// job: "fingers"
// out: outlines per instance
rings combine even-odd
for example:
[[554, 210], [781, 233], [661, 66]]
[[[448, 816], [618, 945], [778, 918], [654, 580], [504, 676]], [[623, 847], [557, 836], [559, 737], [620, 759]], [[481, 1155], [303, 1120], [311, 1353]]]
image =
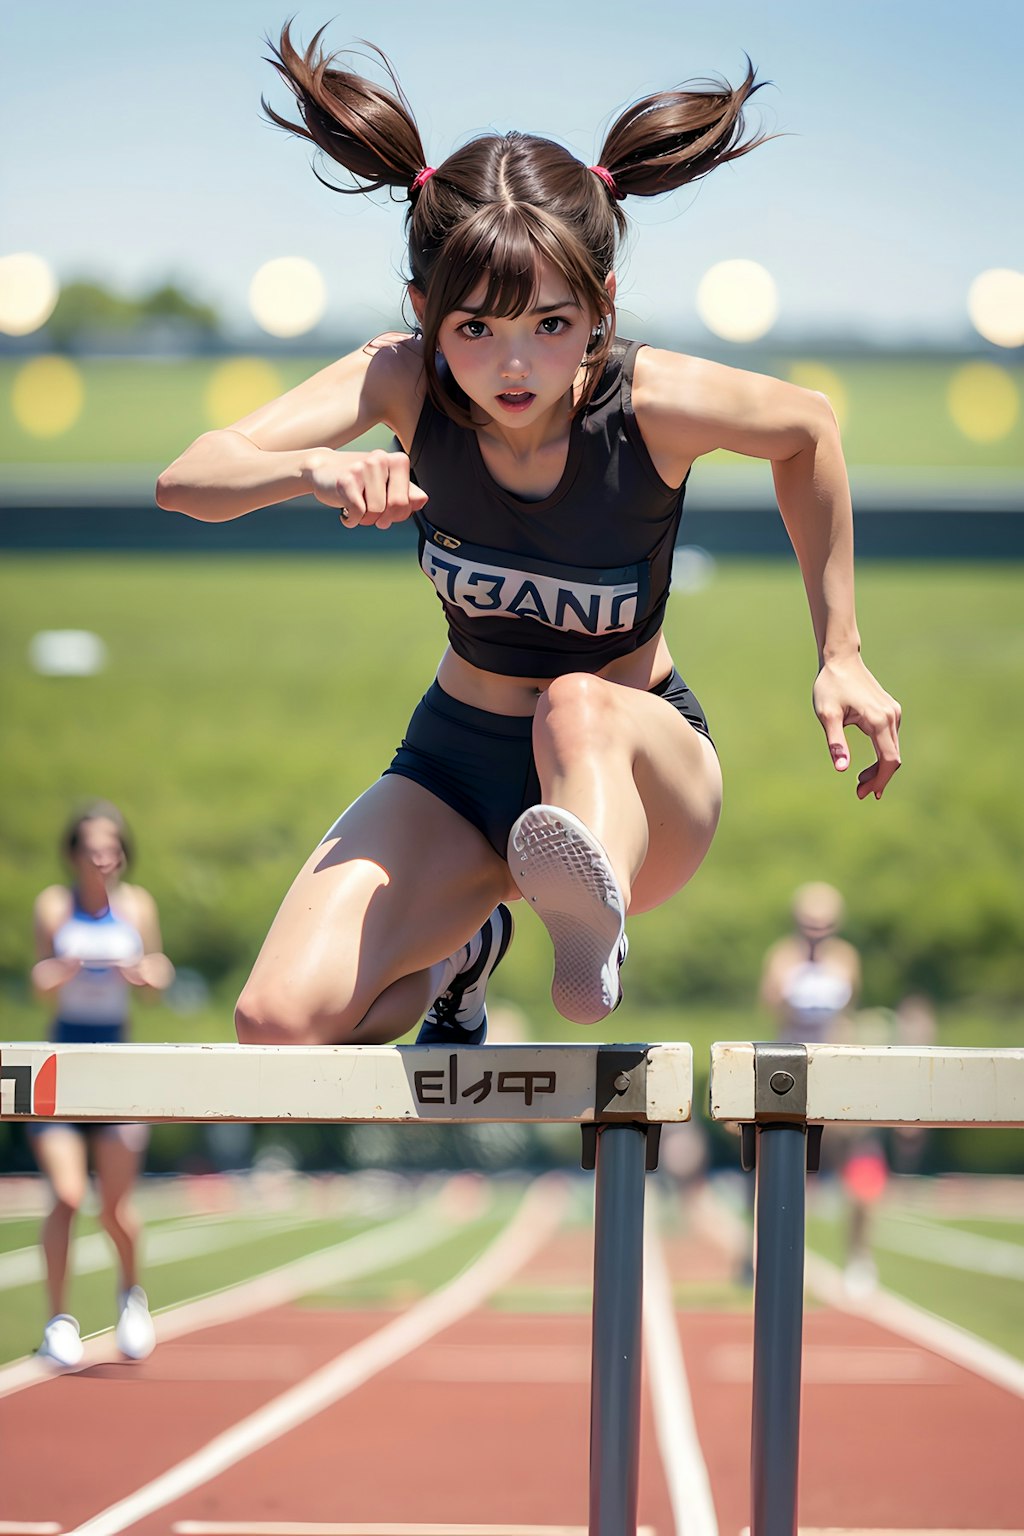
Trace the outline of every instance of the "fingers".
[[849, 751], [843, 729], [843, 717], [841, 712], [825, 710], [818, 717], [825, 733], [833, 764], [836, 770], [842, 772], [848, 768], [850, 760]]
[[389, 453], [374, 451], [347, 465], [337, 479], [341, 524], [347, 528], [371, 524], [381, 529], [388, 529], [393, 523], [403, 521], [424, 505], [428, 498], [419, 488], [411, 485], [409, 458], [403, 453]]
[[886, 720], [885, 724], [876, 730], [867, 732], [872, 738], [876, 752], [876, 762], [858, 776], [857, 795], [861, 800], [872, 794], [879, 800], [886, 787], [901, 765], [898, 735], [899, 709], [897, 705], [894, 714]]

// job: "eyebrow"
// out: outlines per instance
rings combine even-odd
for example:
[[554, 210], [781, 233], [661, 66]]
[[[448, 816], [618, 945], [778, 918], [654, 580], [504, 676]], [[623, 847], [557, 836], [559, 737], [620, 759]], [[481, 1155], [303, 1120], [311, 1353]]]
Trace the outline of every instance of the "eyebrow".
[[[570, 297], [550, 304], [538, 305], [528, 312], [532, 315], [541, 315], [568, 308], [580, 308], [579, 302]], [[475, 308], [464, 306], [459, 306], [451, 313], [462, 313], [477, 317], [482, 316], [489, 312], [481, 308]]]

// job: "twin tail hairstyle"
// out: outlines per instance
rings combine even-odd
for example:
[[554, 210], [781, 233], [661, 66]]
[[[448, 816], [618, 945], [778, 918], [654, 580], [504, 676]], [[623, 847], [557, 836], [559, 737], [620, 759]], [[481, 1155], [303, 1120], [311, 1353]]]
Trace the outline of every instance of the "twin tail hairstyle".
[[412, 109], [387, 56], [371, 44], [365, 44], [382, 64], [392, 91], [345, 66], [344, 56], [321, 51], [322, 27], [302, 53], [293, 45], [289, 20], [269, 60], [297, 101], [301, 122], [286, 120], [263, 99], [262, 108], [272, 122], [312, 143], [349, 176], [347, 181], [328, 180], [313, 166], [318, 179], [336, 193], [353, 194], [389, 189], [393, 196], [407, 198], [408, 275], [425, 300], [422, 326], [428, 390], [435, 404], [465, 426], [471, 424], [467, 409], [455, 399], [438, 374], [436, 355], [439, 327], [447, 314], [467, 307], [469, 295], [485, 282], [479, 313], [503, 317], [522, 315], [534, 299], [541, 264], [547, 262], [564, 277], [573, 296], [593, 318], [595, 332], [586, 360], [587, 380], [577, 409], [586, 405], [605, 367], [614, 335], [614, 310], [605, 284], [628, 226], [621, 204], [626, 197], [653, 197], [694, 182], [766, 141], [767, 133], [747, 134], [742, 109], [761, 84], [749, 59], [746, 77], [735, 89], [724, 81], [700, 81], [643, 98], [626, 108], [612, 123], [595, 166], [589, 167], [555, 141], [523, 133], [481, 134], [459, 148], [435, 168], [429, 165]]

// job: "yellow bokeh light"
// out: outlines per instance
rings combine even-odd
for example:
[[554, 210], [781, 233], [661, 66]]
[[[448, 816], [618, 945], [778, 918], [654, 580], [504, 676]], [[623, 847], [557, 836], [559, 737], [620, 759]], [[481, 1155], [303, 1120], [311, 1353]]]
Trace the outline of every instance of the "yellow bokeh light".
[[83, 410], [85, 391], [82, 376], [75, 364], [60, 356], [41, 356], [27, 362], [17, 371], [12, 388], [12, 408], [15, 419], [23, 430], [33, 436], [43, 438], [59, 436], [73, 426]]
[[771, 329], [778, 315], [778, 298], [775, 282], [766, 269], [754, 261], [738, 259], [720, 262], [708, 269], [698, 287], [696, 301], [701, 320], [715, 334], [732, 342], [747, 342], [759, 339]]
[[972, 441], [983, 443], [995, 442], [1007, 436], [1017, 420], [1020, 409], [1019, 393], [1014, 380], [1006, 370], [993, 363], [977, 362], [962, 366], [952, 376], [947, 393], [947, 403], [950, 414], [958, 429]]
[[1017, 347], [1024, 344], [1024, 273], [1012, 269], [996, 268], [982, 272], [971, 284], [968, 294], [968, 310], [972, 324], [981, 336], [993, 344], [1005, 347]]
[[269, 261], [259, 268], [251, 280], [248, 297], [250, 310], [259, 325], [270, 334], [282, 338], [298, 336], [311, 330], [322, 318], [326, 305], [326, 287], [319, 269], [306, 258], [284, 257]]
[[22, 252], [0, 257], [0, 332], [17, 336], [30, 334], [43, 326], [52, 314], [59, 296], [59, 285], [47, 261], [32, 253]]
[[816, 361], [797, 361], [789, 367], [789, 380], [802, 388], [822, 393], [828, 398], [840, 427], [845, 427], [849, 418], [849, 399], [846, 387], [841, 377], [832, 369]]
[[239, 357], [217, 365], [212, 371], [205, 388], [204, 397], [205, 414], [212, 427], [223, 428], [244, 417], [267, 401], [282, 392], [282, 381], [276, 369], [263, 359], [252, 357]]

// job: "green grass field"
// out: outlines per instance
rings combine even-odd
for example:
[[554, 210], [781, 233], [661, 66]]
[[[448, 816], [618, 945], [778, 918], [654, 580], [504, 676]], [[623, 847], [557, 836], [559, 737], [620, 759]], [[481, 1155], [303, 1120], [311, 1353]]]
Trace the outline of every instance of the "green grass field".
[[[111, 465], [138, 465], [150, 472], [167, 464], [199, 433], [238, 419], [263, 401], [294, 386], [331, 360], [327, 357], [279, 358], [69, 359], [80, 379], [80, 410], [61, 431], [40, 431], [54, 402], [55, 389], [41, 389], [42, 403], [23, 402], [18, 382], [24, 363], [9, 358], [0, 362], [0, 398], [15, 408], [0, 413], [0, 465], [45, 465], [48, 478], [59, 474], [61, 466], [92, 467], [101, 478]], [[1024, 392], [1024, 366], [1003, 360], [973, 385], [965, 385], [963, 357], [922, 358], [893, 355], [783, 357], [764, 352], [750, 366], [829, 393], [841, 421], [848, 463], [885, 469], [997, 471], [1024, 471], [1024, 437], [1019, 406]], [[41, 422], [32, 430], [33, 411]]]

